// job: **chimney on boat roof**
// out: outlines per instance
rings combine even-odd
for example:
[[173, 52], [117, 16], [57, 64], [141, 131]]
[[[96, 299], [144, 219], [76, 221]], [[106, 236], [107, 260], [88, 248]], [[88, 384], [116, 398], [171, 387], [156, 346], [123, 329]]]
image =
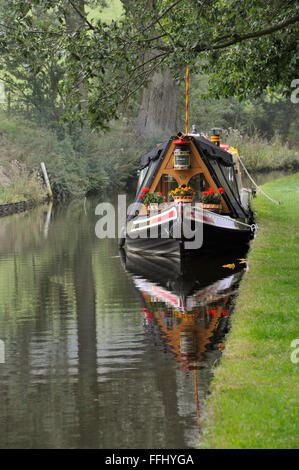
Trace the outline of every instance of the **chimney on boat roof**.
[[220, 136], [222, 129], [220, 128], [214, 127], [216, 128], [212, 128], [212, 132], [211, 139], [212, 142], [219, 147], [220, 145]]

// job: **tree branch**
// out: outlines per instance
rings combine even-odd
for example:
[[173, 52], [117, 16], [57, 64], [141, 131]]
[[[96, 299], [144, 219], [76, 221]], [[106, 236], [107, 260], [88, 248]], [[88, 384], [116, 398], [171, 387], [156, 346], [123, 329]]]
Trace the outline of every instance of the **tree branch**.
[[120, 104], [128, 100], [130, 96], [136, 93], [148, 80], [153, 71], [160, 66], [160, 65], [165, 59], [165, 57], [161, 57], [163, 58], [156, 64], [153, 67], [146, 71], [146, 74], [144, 78], [137, 87], [127, 94], [118, 104]]
[[77, 7], [73, 2], [72, 0], [68, 0], [71, 5], [76, 12], [84, 22], [88, 25], [91, 30], [95, 30], [94, 26], [89, 22], [87, 18]]
[[[251, 32], [241, 36], [237, 35], [231, 35], [235, 38], [223, 44], [216, 45], [212, 45], [203, 47], [199, 47], [195, 48], [195, 52], [200, 52], [212, 50], [217, 50], [226, 48], [230, 46], [244, 41], [250, 39], [258, 38], [267, 35], [271, 34], [299, 21], [299, 15], [295, 15], [289, 19], [265, 29], [259, 31]], [[219, 40], [217, 38], [217, 43]]]
[[131, 39], [134, 39], [138, 34], [143, 33], [149, 29], [155, 24], [159, 22], [163, 17], [166, 14], [178, 4], [182, 2], [184, 0], [177, 0], [166, 9], [156, 18], [147, 26], [143, 29], [142, 30], [138, 30], [137, 34], [132, 37]]
[[[51, 35], [60, 36], [60, 38], [63, 34], [63, 32], [58, 32], [50, 30], [46, 31], [47, 30], [26, 29], [25, 32], [27, 33], [38, 34]], [[18, 32], [20, 31], [20, 29], [7, 25], [2, 22], [0, 23], [0, 27], [2, 27], [6, 29]], [[68, 32], [67, 29], [65, 32], [69, 33]]]

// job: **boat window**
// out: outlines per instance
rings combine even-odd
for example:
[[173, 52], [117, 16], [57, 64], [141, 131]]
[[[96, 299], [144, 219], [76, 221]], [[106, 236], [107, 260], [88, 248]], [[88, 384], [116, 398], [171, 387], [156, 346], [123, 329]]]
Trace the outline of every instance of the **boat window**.
[[140, 174], [138, 182], [138, 187], [136, 196], [138, 195], [143, 187], [149, 187], [152, 183], [153, 177], [156, 172], [157, 168], [159, 164], [159, 160], [157, 160], [152, 162], [149, 166], [143, 169]]
[[227, 180], [230, 184], [230, 188], [234, 194], [235, 198], [236, 196], [239, 201], [239, 193], [234, 171], [233, 167], [227, 167], [221, 166], [223, 172]]
[[173, 178], [171, 179], [169, 179], [167, 183], [167, 193], [168, 193], [178, 187], [178, 182]]
[[167, 196], [167, 201], [169, 192], [173, 190], [178, 187], [178, 183], [174, 177], [168, 174], [163, 174], [161, 181], [161, 184], [160, 189], [163, 194]]
[[198, 193], [204, 191], [205, 189], [205, 178], [203, 173], [201, 173], [194, 175], [189, 181], [188, 186], [191, 186], [194, 191]]
[[232, 190], [233, 186], [234, 185], [230, 183], [229, 176], [230, 176], [229, 171], [229, 167], [225, 167], [221, 165], [221, 169], [217, 161], [214, 160], [210, 162], [212, 165], [217, 177], [219, 181], [220, 186], [223, 187], [226, 193], [230, 199], [232, 198], [234, 193]]
[[[213, 160], [209, 163], [211, 164], [219, 182], [221, 187], [223, 187], [228, 198], [235, 211], [241, 216], [245, 214], [245, 212], [241, 204], [239, 192], [234, 172], [230, 173], [229, 171], [230, 167], [225, 167], [224, 165], [220, 165], [217, 161]], [[229, 177], [233, 177], [233, 181], [229, 181]]]
[[143, 168], [140, 172], [138, 181], [137, 186], [137, 192], [138, 192], [143, 181], [146, 173], [148, 169], [148, 167]]

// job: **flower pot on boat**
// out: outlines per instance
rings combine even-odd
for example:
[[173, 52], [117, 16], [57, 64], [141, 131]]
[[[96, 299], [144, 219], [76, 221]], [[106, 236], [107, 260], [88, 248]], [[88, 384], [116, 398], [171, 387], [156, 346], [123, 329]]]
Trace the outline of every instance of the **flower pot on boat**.
[[175, 203], [192, 203], [193, 197], [194, 196], [174, 196], [173, 198]]
[[153, 203], [151, 204], [150, 204], [146, 206], [147, 214], [148, 215], [155, 215], [159, 213], [159, 205], [157, 203]]
[[222, 207], [221, 204], [205, 203], [200, 203], [200, 207], [201, 205], [202, 209], [204, 209], [212, 211], [217, 211], [221, 210]]
[[165, 196], [160, 192], [156, 192], [150, 193], [148, 187], [144, 187], [141, 191], [140, 195], [138, 197], [143, 204], [145, 205], [146, 209], [147, 215], [154, 215], [159, 213], [159, 204], [162, 204], [165, 200]]
[[174, 201], [176, 203], [192, 203], [193, 197], [196, 194], [191, 187], [184, 186], [180, 185], [180, 186], [173, 190], [169, 192], [169, 199]]
[[202, 208], [207, 210], [214, 211], [220, 211], [222, 208], [221, 202], [221, 197], [224, 193], [225, 192], [223, 188], [221, 187], [222, 188], [218, 188], [218, 192], [215, 193], [213, 189], [212, 188], [208, 188], [208, 190], [203, 192], [199, 194], [199, 202]]

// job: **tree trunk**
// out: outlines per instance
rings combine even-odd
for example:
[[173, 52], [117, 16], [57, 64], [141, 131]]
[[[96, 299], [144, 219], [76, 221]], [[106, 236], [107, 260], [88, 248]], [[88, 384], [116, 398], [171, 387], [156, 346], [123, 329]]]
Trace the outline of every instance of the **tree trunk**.
[[[166, 70], [154, 72], [151, 83], [143, 90], [143, 94], [141, 106], [139, 113], [136, 127], [138, 132], [143, 135], [150, 135], [156, 133], [171, 133], [176, 132], [176, 118], [177, 92], [177, 86], [170, 73], [169, 69], [164, 69]], [[134, 17], [134, 0], [121, 0], [127, 15]], [[149, 57], [154, 52], [144, 51], [145, 57]], [[148, 6], [152, 7], [154, 2], [148, 1]], [[145, 26], [140, 23], [140, 27]]]
[[166, 132], [173, 133], [177, 131], [176, 126], [177, 86], [174, 81], [169, 70], [167, 69], [161, 72], [156, 72], [153, 74], [152, 81], [147, 88], [144, 89], [140, 111], [138, 116], [137, 127], [138, 132], [143, 135], [147, 135], [159, 132]]
[[[70, 33], [77, 31], [84, 25], [84, 18], [82, 18], [86, 16], [85, 7], [85, 0], [74, 0], [73, 3], [75, 5], [76, 9], [71, 5], [67, 5], [67, 7], [64, 14], [67, 27]], [[86, 112], [87, 91], [83, 87], [82, 77], [80, 75], [78, 78], [78, 87], [80, 95], [80, 99], [81, 105], [85, 112]]]
[[7, 93], [7, 110], [8, 118], [10, 118], [11, 114], [11, 94], [9, 90]]

